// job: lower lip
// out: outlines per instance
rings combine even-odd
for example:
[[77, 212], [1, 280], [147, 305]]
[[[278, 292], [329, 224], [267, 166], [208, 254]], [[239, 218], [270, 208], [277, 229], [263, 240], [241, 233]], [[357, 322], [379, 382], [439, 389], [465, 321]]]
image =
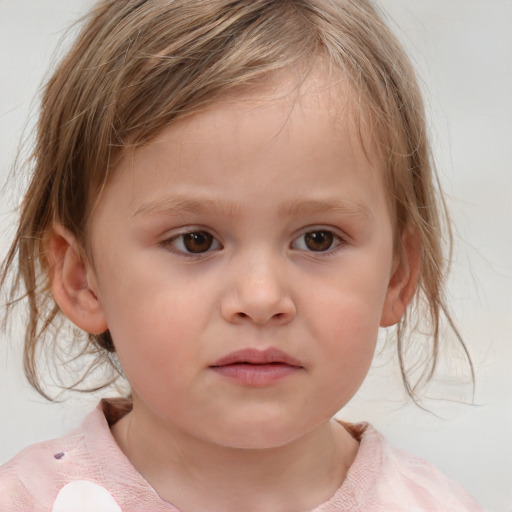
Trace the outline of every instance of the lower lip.
[[229, 365], [210, 367], [217, 373], [223, 376], [234, 380], [245, 385], [255, 387], [263, 387], [271, 385], [298, 372], [301, 368], [297, 366], [293, 366], [282, 363], [256, 364], [239, 363]]

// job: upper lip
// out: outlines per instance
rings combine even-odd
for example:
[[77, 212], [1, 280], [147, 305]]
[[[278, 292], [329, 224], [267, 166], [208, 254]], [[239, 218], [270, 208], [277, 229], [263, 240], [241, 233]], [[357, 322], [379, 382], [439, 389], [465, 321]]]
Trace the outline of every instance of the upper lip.
[[299, 360], [276, 348], [259, 349], [251, 348], [246, 348], [231, 353], [214, 362], [211, 366], [216, 367], [243, 363], [259, 365], [265, 364], [278, 363], [299, 367], [303, 366]]

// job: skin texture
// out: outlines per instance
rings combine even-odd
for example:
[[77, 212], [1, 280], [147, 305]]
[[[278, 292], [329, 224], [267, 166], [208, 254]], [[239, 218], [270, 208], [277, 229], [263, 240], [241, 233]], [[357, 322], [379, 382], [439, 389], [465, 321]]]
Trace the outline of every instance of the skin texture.
[[[414, 290], [417, 254], [405, 235], [405, 258], [393, 255], [393, 225], [378, 159], [363, 146], [352, 113], [352, 93], [340, 84], [330, 88], [319, 74], [313, 74], [297, 89], [280, 77], [273, 88], [225, 98], [206, 111], [171, 125], [149, 145], [126, 153], [112, 181], [99, 200], [90, 220], [91, 259], [81, 258], [72, 235], [56, 224], [49, 247], [54, 260], [53, 293], [64, 313], [80, 327], [92, 333], [110, 329], [122, 366], [133, 390], [134, 410], [113, 427], [114, 436], [132, 463], [163, 497], [183, 510], [247, 510], [247, 495], [257, 510], [280, 511], [308, 510], [329, 498], [341, 484], [357, 451], [357, 442], [331, 417], [349, 401], [364, 379], [372, 359], [379, 326], [398, 322]], [[288, 375], [262, 385], [250, 385], [215, 371], [215, 363], [235, 351], [248, 348], [258, 351], [277, 348], [296, 361]], [[186, 233], [199, 233], [199, 253], [190, 253]]]

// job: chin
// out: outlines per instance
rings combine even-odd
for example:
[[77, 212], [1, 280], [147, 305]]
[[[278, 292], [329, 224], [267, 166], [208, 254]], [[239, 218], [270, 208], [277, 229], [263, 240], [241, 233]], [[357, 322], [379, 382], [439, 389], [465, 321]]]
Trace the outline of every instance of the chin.
[[254, 433], [246, 432], [241, 435], [233, 436], [227, 439], [223, 439], [220, 444], [225, 447], [237, 450], [270, 450], [279, 448], [287, 445], [295, 440], [288, 435], [275, 435], [274, 433], [260, 432], [262, 431]]
[[[310, 432], [314, 427], [308, 428], [297, 421], [292, 421], [275, 418], [259, 418], [255, 415], [251, 415], [242, 422], [230, 422], [229, 427], [224, 429], [220, 428], [216, 431], [217, 434], [215, 442], [223, 446], [235, 449], [256, 450], [269, 450], [285, 446], [295, 441]], [[217, 435], [223, 431], [223, 435]]]

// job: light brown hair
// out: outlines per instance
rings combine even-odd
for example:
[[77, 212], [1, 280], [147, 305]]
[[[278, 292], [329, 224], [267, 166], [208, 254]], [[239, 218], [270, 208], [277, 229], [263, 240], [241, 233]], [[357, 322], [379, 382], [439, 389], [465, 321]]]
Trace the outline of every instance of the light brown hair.
[[[208, 107], [228, 91], [285, 68], [307, 69], [320, 59], [348, 79], [359, 95], [360, 105], [372, 126], [372, 133], [381, 154], [398, 236], [408, 227], [417, 232], [421, 249], [421, 267], [416, 299], [396, 329], [398, 355], [406, 390], [414, 398], [416, 382], [432, 377], [439, 353], [441, 317], [445, 316], [467, 356], [467, 352], [453, 324], [444, 299], [445, 261], [442, 250], [443, 237], [449, 248], [451, 235], [429, 148], [422, 97], [410, 61], [370, 0], [101, 0], [87, 16], [78, 38], [44, 88], [29, 186], [22, 204], [17, 234], [4, 261], [0, 276], [4, 290], [12, 274], [8, 305], [28, 301], [29, 313], [25, 338], [25, 372], [30, 383], [44, 395], [38, 367], [39, 354], [43, 347], [59, 338], [59, 309], [53, 300], [49, 284], [50, 269], [45, 253], [45, 239], [55, 221], [72, 232], [87, 255], [87, 226], [92, 207], [103, 187], [107, 185], [124, 148], [144, 145], [170, 123]], [[108, 332], [101, 335], [74, 336], [72, 340], [58, 340], [61, 345], [78, 345], [80, 356], [89, 361], [85, 373], [107, 362], [117, 370], [114, 344]], [[411, 383], [404, 354], [414, 338], [409, 335], [423, 318], [430, 326], [428, 355], [420, 378]], [[77, 386], [84, 378], [77, 375]]]

